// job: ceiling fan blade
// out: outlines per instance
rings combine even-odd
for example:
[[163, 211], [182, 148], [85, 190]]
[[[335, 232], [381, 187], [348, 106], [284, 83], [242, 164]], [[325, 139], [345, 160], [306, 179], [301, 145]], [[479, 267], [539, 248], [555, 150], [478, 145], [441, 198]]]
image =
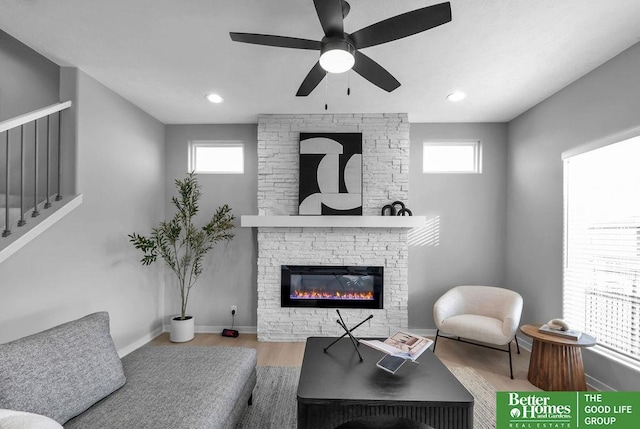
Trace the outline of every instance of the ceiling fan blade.
[[314, 4], [322, 27], [324, 32], [327, 37], [337, 36], [342, 37], [344, 33], [343, 20], [342, 0], [314, 0]]
[[405, 13], [376, 23], [355, 32], [350, 35], [356, 48], [360, 49], [381, 44], [413, 35], [446, 23], [452, 20], [450, 2], [445, 2]]
[[326, 71], [321, 67], [319, 61], [318, 61], [310, 71], [303, 81], [296, 94], [296, 96], [307, 96], [313, 91], [326, 75]]
[[312, 40], [289, 37], [284, 36], [244, 33], [231, 32], [229, 33], [233, 41], [254, 44], [277, 47], [316, 50], [321, 50], [321, 42]]
[[364, 78], [385, 91], [390, 92], [402, 85], [385, 69], [366, 55], [356, 50], [355, 57], [355, 63], [352, 69]]

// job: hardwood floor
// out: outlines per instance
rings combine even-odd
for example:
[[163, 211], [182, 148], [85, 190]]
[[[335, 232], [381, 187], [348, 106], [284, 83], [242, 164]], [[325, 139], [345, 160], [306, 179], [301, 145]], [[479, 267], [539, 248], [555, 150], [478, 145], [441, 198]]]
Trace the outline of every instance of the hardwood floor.
[[512, 354], [514, 379], [510, 379], [509, 368], [509, 358], [507, 353], [450, 340], [439, 338], [436, 349], [436, 355], [448, 366], [463, 366], [472, 367], [499, 391], [539, 391], [540, 389], [531, 384], [527, 379], [530, 356], [530, 352], [520, 347], [521, 353], [517, 354], [515, 343], [512, 344]]
[[259, 366], [301, 366], [304, 354], [305, 342], [261, 342], [257, 341], [256, 334], [241, 334], [236, 338], [224, 337], [219, 334], [196, 334], [195, 338], [191, 341], [186, 343], [170, 343], [168, 333], [164, 333], [152, 340], [152, 344], [161, 345], [190, 346], [222, 346], [251, 347], [257, 349], [257, 360]]
[[[536, 391], [540, 390], [527, 381], [527, 376], [530, 353], [521, 347], [521, 355], [516, 354], [514, 343], [512, 348], [514, 379], [510, 380], [508, 357], [507, 353], [492, 350], [446, 339], [438, 339], [436, 354], [447, 366], [465, 366], [472, 367], [499, 391]], [[172, 345], [181, 347], [196, 346], [227, 346], [248, 347], [257, 348], [258, 366], [301, 366], [305, 347], [305, 342], [258, 342], [255, 334], [242, 334], [237, 338], [222, 337], [218, 334], [197, 334], [191, 342], [178, 344], [170, 342], [168, 333], [164, 333], [152, 340], [152, 344], [159, 345]]]

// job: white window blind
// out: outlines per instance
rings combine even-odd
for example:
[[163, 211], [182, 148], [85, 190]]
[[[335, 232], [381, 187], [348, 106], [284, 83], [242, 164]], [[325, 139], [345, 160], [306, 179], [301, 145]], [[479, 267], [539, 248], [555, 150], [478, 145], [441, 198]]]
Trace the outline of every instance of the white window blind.
[[563, 316], [571, 327], [594, 335], [599, 345], [605, 347], [601, 351], [612, 354], [635, 365], [640, 363], [640, 136], [566, 158], [564, 162], [565, 191], [564, 195], [565, 217], [563, 309]]

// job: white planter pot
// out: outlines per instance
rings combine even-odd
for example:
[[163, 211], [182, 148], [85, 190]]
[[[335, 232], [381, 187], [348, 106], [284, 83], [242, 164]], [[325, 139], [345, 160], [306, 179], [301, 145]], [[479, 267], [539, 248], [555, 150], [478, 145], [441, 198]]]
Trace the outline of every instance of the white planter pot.
[[180, 316], [176, 316], [171, 319], [170, 326], [170, 342], [186, 342], [192, 340], [194, 337], [194, 318], [191, 316], [186, 316], [186, 320], [180, 320]]

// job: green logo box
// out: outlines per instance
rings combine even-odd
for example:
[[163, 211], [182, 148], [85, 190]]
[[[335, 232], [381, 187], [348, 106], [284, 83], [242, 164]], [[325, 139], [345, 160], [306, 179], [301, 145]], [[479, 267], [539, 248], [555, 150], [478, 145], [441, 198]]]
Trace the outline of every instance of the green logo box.
[[497, 392], [496, 401], [496, 429], [573, 429], [578, 428], [635, 429], [640, 428], [640, 392]]

